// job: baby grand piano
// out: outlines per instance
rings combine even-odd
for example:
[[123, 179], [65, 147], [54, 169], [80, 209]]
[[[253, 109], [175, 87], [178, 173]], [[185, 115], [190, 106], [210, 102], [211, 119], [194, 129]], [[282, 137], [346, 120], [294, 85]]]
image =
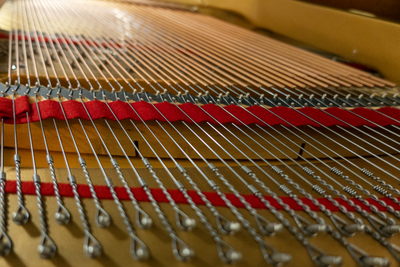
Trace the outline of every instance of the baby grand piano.
[[113, 1], [99, 0], [8, 0], [0, 8], [0, 115], [1, 120], [0, 197], [0, 266], [321, 266], [397, 266], [400, 261], [400, 167], [400, 113], [399, 109], [400, 27], [396, 20], [396, 3], [388, 1], [373, 9], [373, 1], [353, 2], [270, 0], [190, 0], [170, 1], [138, 0]]

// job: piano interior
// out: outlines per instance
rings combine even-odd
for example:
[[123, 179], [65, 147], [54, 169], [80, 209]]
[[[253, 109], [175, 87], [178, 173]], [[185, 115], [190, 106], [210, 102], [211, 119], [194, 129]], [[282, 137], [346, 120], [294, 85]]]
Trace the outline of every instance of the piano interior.
[[0, 115], [1, 120], [0, 199], [0, 266], [320, 266], [397, 266], [400, 261], [400, 164], [400, 97], [399, 93], [400, 45], [399, 5], [394, 1], [336, 1], [250, 0], [243, 1], [197, 0], [164, 1], [148, 0], [8, 0], [3, 2], [0, 11]]

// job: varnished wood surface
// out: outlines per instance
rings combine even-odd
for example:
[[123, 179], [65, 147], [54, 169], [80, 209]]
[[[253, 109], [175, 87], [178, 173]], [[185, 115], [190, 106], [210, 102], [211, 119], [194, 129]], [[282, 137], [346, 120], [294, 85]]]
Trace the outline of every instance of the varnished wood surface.
[[[24, 198], [33, 218], [26, 226], [17, 226], [8, 218], [9, 233], [14, 243], [14, 251], [8, 257], [0, 258], [0, 266], [173, 266], [223, 266], [216, 253], [216, 247], [208, 233], [187, 204], [180, 204], [181, 208], [197, 221], [198, 227], [191, 232], [186, 233], [179, 231], [178, 235], [195, 250], [196, 255], [190, 263], [180, 263], [172, 256], [170, 241], [150, 203], [145, 202], [141, 203], [142, 207], [153, 218], [155, 225], [147, 231], [135, 227], [139, 237], [148, 245], [152, 255], [150, 261], [141, 263], [133, 260], [129, 253], [129, 241], [124, 224], [113, 201], [107, 200], [100, 201], [113, 218], [113, 225], [108, 229], [101, 229], [94, 224], [95, 207], [91, 198], [83, 200], [94, 235], [102, 243], [105, 253], [100, 259], [88, 259], [83, 252], [83, 232], [74, 199], [64, 198], [66, 206], [72, 215], [72, 220], [68, 226], [61, 226], [55, 223], [54, 216], [56, 202], [54, 197], [45, 197], [50, 234], [58, 246], [58, 255], [52, 260], [41, 260], [37, 252], [40, 236], [40, 226], [35, 196], [30, 195]], [[396, 81], [394, 73], [398, 70], [396, 53], [392, 53], [397, 43], [398, 26], [381, 22], [375, 23], [368, 19], [345, 15], [322, 8], [307, 7], [302, 3], [291, 1], [282, 1], [271, 9], [270, 0], [260, 4], [263, 8], [254, 5], [259, 2], [254, 0], [247, 3], [239, 1], [211, 1], [205, 0], [206, 4], [238, 11], [250, 16], [256, 25], [263, 26], [302, 40], [313, 40], [316, 46], [348, 56], [358, 48], [357, 59], [380, 68], [389, 77]], [[222, 238], [243, 253], [243, 260], [236, 266], [266, 266], [257, 245], [243, 228], [237, 235]], [[274, 237], [265, 237], [266, 241], [283, 252], [291, 253], [293, 260], [288, 266], [313, 266], [305, 249], [285, 230]], [[331, 254], [343, 256], [344, 266], [357, 266], [344, 248], [325, 233], [310, 239], [313, 244]], [[51, 152], [55, 160], [56, 173], [60, 183], [67, 183], [67, 175], [54, 129], [49, 121], [45, 120], [45, 124]], [[72, 121], [73, 129], [88, 165], [90, 174], [95, 184], [102, 185], [106, 184], [82, 134], [76, 121]], [[22, 157], [22, 180], [32, 181], [32, 169], [26, 125], [18, 125], [19, 153]], [[45, 150], [38, 123], [33, 123], [34, 141], [38, 170], [43, 182], [52, 182], [45, 158]], [[130, 185], [136, 188], [139, 184], [112, 138], [104, 123], [99, 120], [98, 125], [117, 159]], [[393, 266], [397, 266], [389, 252], [365, 234], [358, 234], [348, 239], [372, 255], [389, 257]], [[86, 184], [64, 122], [58, 122], [73, 172], [80, 184]], [[134, 140], [138, 141], [141, 152], [149, 158], [157, 173], [168, 188], [174, 188], [171, 181], [139, 136], [128, 123], [124, 122]], [[5, 153], [6, 171], [8, 180], [15, 180], [15, 172], [13, 167], [13, 136], [12, 125], [6, 125]], [[126, 145], [127, 149], [135, 166], [152, 189], [158, 187], [135, 153], [132, 146]], [[95, 147], [108, 174], [113, 180], [116, 186], [122, 186], [105, 153], [104, 149], [96, 138]], [[202, 146], [201, 150], [230, 180], [239, 192], [249, 194], [248, 190], [217, 161], [213, 161], [214, 156]], [[187, 168], [189, 173], [203, 191], [212, 191], [206, 183], [187, 161], [180, 160], [181, 164]], [[191, 189], [158, 146], [148, 134], [150, 141], [158, 150], [168, 166], [187, 188]], [[182, 159], [183, 156], [151, 122], [151, 126], [162, 138], [175, 157]], [[7, 209], [9, 216], [17, 207], [17, 196], [8, 194], [7, 199]], [[159, 204], [175, 228], [173, 211], [167, 202]], [[128, 201], [123, 201], [124, 206], [132, 221], [135, 219], [133, 205]], [[354, 38], [354, 29], [348, 31], [342, 27], [347, 26], [355, 21], [360, 29], [355, 31], [358, 38]], [[236, 220], [226, 207], [217, 207], [219, 211], [229, 219]], [[261, 177], [275, 192], [279, 192], [278, 188], [255, 170], [256, 174]], [[320, 21], [334, 21], [337, 29], [329, 34], [330, 27]], [[214, 219], [205, 206], [200, 207], [215, 227]], [[267, 210], [259, 210], [260, 214], [271, 220], [277, 221]], [[241, 213], [256, 227], [255, 222], [246, 210], [240, 209]], [[95, 133], [89, 123], [85, 121], [90, 137], [96, 137]], [[192, 158], [196, 156], [181, 139], [181, 143]], [[208, 176], [214, 176], [200, 161], [196, 160]], [[375, 175], [385, 177], [391, 184], [397, 184], [378, 170]], [[346, 45], [337, 45], [340, 39], [337, 35], [347, 39]], [[336, 151], [345, 156], [351, 155], [338, 146]], [[256, 150], [267, 159], [273, 159], [268, 153]], [[286, 133], [288, 137], [302, 145], [302, 141]], [[290, 157], [297, 158], [298, 153], [286, 151]], [[226, 147], [226, 142], [216, 135], [214, 137]], [[295, 177], [294, 179], [310, 191], [306, 184]], [[227, 189], [214, 177], [224, 192], [228, 193]], [[114, 122], [114, 128], [122, 138], [121, 131]], [[400, 238], [396, 235], [390, 242], [398, 243]], [[385, 42], [389, 36], [394, 37], [394, 42]], [[187, 135], [190, 141], [198, 143], [191, 135]], [[359, 159], [351, 159], [361, 165], [363, 161]], [[329, 173], [320, 163], [316, 165]], [[241, 150], [250, 153], [242, 145]], [[298, 167], [292, 166], [296, 171], [301, 172]], [[339, 25], [335, 19], [341, 18]], [[181, 131], [189, 131], [180, 126]], [[378, 150], [370, 150], [380, 155]], [[264, 167], [275, 177], [268, 167]], [[356, 151], [364, 156], [362, 150]], [[364, 29], [371, 29], [370, 34]], [[389, 161], [394, 162], [392, 159], [385, 157]], [[372, 158], [375, 163], [380, 161]], [[240, 158], [240, 153], [234, 155]], [[311, 25], [315, 31], [310, 30]]]
[[184, 3], [198, 7], [199, 11], [216, 15], [222, 19], [234, 22], [239, 15], [232, 14], [221, 14], [221, 11], [215, 11], [209, 9], [215, 9], [231, 11], [244, 17], [256, 27], [263, 28], [293, 39], [310, 45], [314, 47], [372, 67], [382, 73], [384, 77], [394, 82], [400, 83], [399, 73], [400, 67], [400, 53], [397, 48], [400, 44], [400, 24], [373, 18], [366, 17], [335, 9], [299, 1], [287, 0], [203, 0], [174, 0], [174, 2]]
[[369, 12], [381, 18], [392, 20], [396, 22], [400, 22], [400, 3], [395, 0], [385, 0], [381, 1], [369, 0], [339, 0], [341, 1], [335, 0], [303, 0], [306, 2], [313, 3], [325, 6], [346, 10], [353, 9], [357, 9], [361, 11]]
[[[279, 134], [271, 128], [264, 127], [273, 137], [266, 134], [253, 124], [251, 128], [255, 130], [272, 144], [278, 147], [283, 152], [271, 149], [278, 158], [285, 159], [285, 155], [296, 159], [301, 151], [300, 146], [305, 142], [279, 125], [273, 127], [284, 135]], [[337, 157], [337, 153], [345, 157], [351, 157], [354, 155], [344, 148], [335, 144], [331, 139], [342, 142], [346, 142], [328, 130], [320, 127], [316, 129], [332, 139], [325, 138], [317, 132], [304, 125], [301, 129], [318, 141], [322, 141], [330, 147], [335, 147], [334, 152], [327, 151], [330, 156]], [[187, 140], [198, 148], [201, 154], [208, 159], [218, 159], [197, 137], [193, 135], [189, 129], [180, 122], [173, 122], [174, 126], [184, 135]], [[185, 156], [163, 131], [155, 121], [147, 121], [148, 125], [175, 158], [185, 158]], [[95, 122], [112, 155], [124, 156], [122, 152], [104, 121], [100, 119]], [[123, 120], [122, 124], [132, 139], [137, 142], [140, 151], [145, 157], [154, 158], [153, 154], [145, 142], [129, 120]], [[78, 120], [70, 120], [70, 124], [79, 148], [82, 153], [92, 153]], [[222, 145], [230, 154], [235, 153], [235, 157], [241, 160], [246, 158], [234, 148], [228, 142], [204, 122], [199, 125], [208, 132], [212, 138]], [[43, 120], [50, 151], [60, 151], [60, 147], [52, 119]], [[129, 156], [137, 156], [134, 148], [117, 122], [108, 121], [119, 138]], [[56, 120], [66, 152], [75, 153], [75, 148], [65, 122]], [[196, 159], [200, 158], [168, 123], [162, 123], [165, 128], [191, 158]], [[106, 151], [102, 145], [90, 121], [82, 121], [98, 154], [106, 154]], [[44, 151], [45, 147], [39, 122], [33, 122], [31, 126], [35, 151]], [[162, 158], [168, 158], [168, 156], [155, 139], [141, 122], [134, 122]], [[24, 149], [30, 149], [27, 124], [17, 124], [18, 147]], [[259, 159], [252, 151], [232, 136], [220, 126], [214, 126], [242, 151], [254, 159]], [[384, 155], [378, 148], [371, 147], [353, 137], [350, 133], [333, 126], [333, 130], [356, 143], [367, 148], [371, 152], [377, 155]], [[203, 139], [212, 146], [215, 151], [225, 159], [231, 158], [224, 152], [198, 128], [193, 124], [188, 125]], [[5, 147], [14, 148], [14, 129], [12, 124], [5, 124]], [[266, 151], [257, 146], [251, 148], [266, 159], [277, 159]], [[230, 124], [226, 124], [228, 128], [243, 140], [250, 141], [246, 136]], [[325, 158], [326, 156], [309, 145], [305, 144], [305, 148], [314, 156]], [[373, 137], [363, 136], [365, 140], [372, 144], [374, 143], [374, 137], [380, 137], [375, 133], [367, 129], [363, 129]], [[352, 150], [360, 155], [369, 155], [362, 148], [352, 145]], [[261, 137], [252, 134], [252, 138], [261, 143], [268, 145]], [[387, 144], [399, 150], [400, 145], [387, 140]], [[386, 152], [393, 154], [395, 150], [385, 147]], [[355, 129], [346, 129], [355, 134], [359, 134]], [[313, 159], [311, 155], [305, 153], [305, 157]], [[290, 147], [290, 149], [282, 145], [279, 141]], [[290, 140], [294, 141], [297, 145], [296, 147]], [[304, 139], [311, 141], [309, 137]]]
[[[54, 219], [54, 213], [56, 209], [56, 202], [54, 197], [44, 197], [47, 212], [50, 234], [58, 246], [58, 254], [53, 260], [41, 260], [36, 252], [40, 237], [40, 227], [35, 196], [29, 195], [25, 200], [32, 217], [31, 221], [24, 226], [16, 226], [8, 216], [9, 233], [14, 243], [14, 252], [10, 255], [0, 259], [0, 266], [140, 266], [223, 266], [217, 255], [215, 246], [208, 233], [195, 216], [189, 205], [180, 204], [181, 209], [197, 220], [197, 227], [191, 232], [178, 231], [178, 235], [195, 250], [197, 256], [187, 263], [180, 263], [172, 255], [169, 239], [149, 202], [141, 202], [142, 207], [153, 218], [155, 225], [149, 230], [143, 230], [135, 227], [139, 236], [148, 245], [152, 255], [149, 262], [134, 262], [129, 253], [129, 242], [124, 225], [113, 200], [100, 200], [112, 217], [113, 223], [109, 229], [101, 229], [94, 224], [95, 209], [93, 201], [89, 199], [83, 200], [87, 214], [95, 236], [102, 243], [105, 254], [98, 259], [88, 259], [83, 252], [83, 232], [74, 199], [70, 198], [64, 198], [67, 207], [72, 215], [72, 221], [66, 226], [59, 226]], [[293, 260], [288, 266], [313, 266], [306, 250], [285, 230], [273, 237], [265, 237], [266, 241], [281, 251], [292, 254]], [[267, 266], [260, 253], [258, 247], [243, 228], [237, 235], [222, 238], [243, 253], [243, 260], [235, 266]], [[313, 244], [329, 253], [343, 256], [344, 266], [349, 267], [357, 266], [346, 251], [339, 244], [326, 234], [321, 234], [309, 240]], [[360, 246], [372, 255], [387, 256], [392, 262], [392, 266], [397, 266], [390, 254], [371, 238], [365, 234], [357, 234], [347, 240]], [[105, 184], [99, 170], [95, 169], [89, 155], [85, 155], [89, 163], [91, 177], [96, 184]], [[204, 192], [209, 190], [205, 182], [195, 174], [194, 168], [188, 168], [188, 172]], [[7, 195], [7, 210], [9, 214], [17, 208], [17, 200], [16, 195]], [[123, 171], [131, 186], [139, 186], [132, 172], [124, 167]], [[139, 173], [153, 188], [157, 187], [145, 168], [140, 168]], [[173, 224], [174, 214], [168, 203], [159, 204]], [[156, 171], [168, 188], [174, 188], [163, 170], [157, 168]], [[134, 206], [128, 201], [123, 201], [124, 206], [132, 221], [134, 221]], [[40, 168], [38, 172], [44, 182], [51, 182], [48, 168]], [[67, 181], [65, 169], [56, 168], [56, 172], [59, 182], [66, 183]], [[231, 212], [226, 207], [217, 207], [218, 211], [229, 219], [236, 220]], [[32, 169], [22, 168], [22, 177], [23, 181], [31, 181]], [[242, 193], [250, 193], [233, 177], [229, 181]], [[74, 168], [73, 172], [79, 183], [85, 183], [82, 171], [78, 168]], [[114, 181], [116, 186], [121, 186], [115, 172], [107, 167], [106, 171]], [[15, 180], [15, 173], [13, 167], [7, 167], [6, 172], [9, 180]], [[210, 221], [215, 226], [214, 219], [205, 206], [199, 206]], [[271, 220], [277, 221], [267, 210], [258, 210], [260, 214]], [[245, 209], [239, 210], [256, 228], [255, 222]], [[221, 173], [228, 175], [230, 172], [220, 166]], [[399, 242], [399, 237], [395, 236], [390, 241], [394, 243]], [[280, 192], [272, 184], [267, 182], [275, 192]], [[190, 186], [181, 178], [179, 178], [189, 190]], [[39, 164], [45, 161], [43, 157], [38, 157]], [[27, 162], [29, 158], [23, 158], [22, 162]], [[174, 175], [179, 176], [178, 171], [173, 171]], [[226, 192], [226, 188], [221, 185], [221, 189]], [[102, 162], [107, 162], [106, 158], [102, 158]], [[123, 161], [119, 160], [123, 166]]]

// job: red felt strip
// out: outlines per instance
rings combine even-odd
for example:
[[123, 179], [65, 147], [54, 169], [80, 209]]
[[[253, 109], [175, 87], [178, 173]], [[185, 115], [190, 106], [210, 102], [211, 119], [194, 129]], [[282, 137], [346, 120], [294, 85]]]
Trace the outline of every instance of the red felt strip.
[[[203, 192], [209, 201], [215, 206], [226, 206], [223, 200], [214, 192]], [[247, 202], [249, 202], [252, 207], [259, 209], [267, 209], [255, 195], [243, 195]], [[95, 188], [97, 195], [100, 199], [112, 199], [109, 189], [105, 186], [96, 185]], [[60, 195], [66, 197], [73, 197], [73, 193], [70, 185], [66, 183], [58, 183]], [[188, 204], [186, 200], [180, 191], [175, 189], [169, 189], [168, 191], [176, 203], [181, 203]], [[138, 201], [149, 201], [147, 196], [142, 188], [130, 188]], [[22, 190], [24, 194], [35, 195], [35, 186], [33, 182], [22, 182]], [[42, 183], [41, 189], [41, 193], [46, 196], [54, 196], [54, 189], [52, 183]], [[78, 193], [83, 198], [91, 198], [91, 193], [88, 185], [79, 184], [78, 187]], [[157, 202], [168, 202], [168, 201], [161, 189], [151, 189], [152, 194]], [[129, 201], [130, 199], [124, 187], [115, 187], [115, 191], [120, 199]], [[288, 197], [281, 197], [284, 203], [288, 204], [293, 210], [302, 210], [302, 208], [292, 199]], [[331, 211], [338, 211], [340, 210], [325, 198], [318, 198], [318, 201]], [[234, 194], [226, 194], [226, 196], [232, 203], [236, 207], [243, 208], [244, 206]], [[193, 190], [189, 190], [188, 193], [196, 204], [201, 205], [205, 205], [198, 194]], [[7, 181], [5, 189], [6, 193], [16, 193], [16, 181]], [[273, 206], [279, 210], [283, 209], [271, 196], [265, 196], [265, 199], [269, 201]], [[319, 211], [318, 207], [311, 203], [311, 201], [305, 198], [299, 198], [314, 211]], [[388, 204], [393, 206], [396, 210], [400, 210], [400, 206], [394, 203], [387, 198], [380, 198]], [[387, 210], [375, 201], [371, 199], [366, 199], [372, 204], [382, 211], [386, 211]], [[338, 198], [336, 200], [350, 211], [354, 211], [354, 208], [350, 206], [344, 201]], [[359, 205], [365, 210], [369, 211], [371, 210], [356, 199], [351, 199], [355, 204]]]
[[[121, 101], [109, 102], [109, 105], [120, 120], [127, 119], [139, 120], [139, 118], [130, 106], [130, 104], [145, 121], [154, 120], [166, 121], [163, 117], [157, 110], [157, 109], [170, 121], [179, 121], [192, 122], [185, 114], [198, 123], [206, 121], [216, 123], [215, 119], [221, 123], [232, 123], [241, 124], [238, 120], [248, 125], [255, 123], [262, 125], [272, 125], [281, 124], [289, 126], [285, 121], [290, 123], [295, 126], [310, 125], [317, 127], [322, 126], [308, 118], [311, 118], [325, 126], [339, 125], [345, 127], [367, 125], [371, 127], [376, 127], [375, 123], [381, 126], [394, 125], [400, 125], [400, 110], [389, 107], [380, 108], [378, 111], [390, 117], [389, 118], [373, 110], [366, 108], [357, 108], [351, 111], [363, 117], [352, 114], [345, 109], [335, 108], [330, 108], [326, 109], [327, 114], [321, 110], [316, 108], [308, 107], [298, 109], [299, 112], [287, 107], [275, 107], [268, 109], [257, 106], [248, 107], [247, 109], [250, 113], [235, 105], [230, 105], [222, 108], [213, 104], [208, 104], [201, 107], [207, 112], [205, 112], [195, 105], [190, 103], [186, 103], [179, 106], [184, 112], [180, 110], [173, 104], [165, 102], [155, 104], [156, 109], [149, 103], [142, 101], [129, 104]], [[38, 111], [35, 103], [29, 105], [29, 100], [27, 96], [22, 96], [15, 100], [17, 123], [26, 123], [26, 112], [28, 112], [31, 121], [39, 121]], [[105, 103], [97, 100], [85, 102], [86, 106], [93, 119], [106, 118], [112, 120], [116, 120]], [[64, 119], [59, 103], [53, 100], [39, 101], [40, 111], [43, 119], [50, 118]], [[68, 119], [79, 118], [88, 120], [89, 118], [81, 102], [72, 100], [62, 102], [62, 104]], [[0, 117], [4, 118], [5, 123], [13, 123], [12, 118], [13, 117], [12, 100], [0, 97]], [[336, 119], [328, 114], [331, 114], [339, 119]], [[346, 123], [339, 121], [344, 120]]]

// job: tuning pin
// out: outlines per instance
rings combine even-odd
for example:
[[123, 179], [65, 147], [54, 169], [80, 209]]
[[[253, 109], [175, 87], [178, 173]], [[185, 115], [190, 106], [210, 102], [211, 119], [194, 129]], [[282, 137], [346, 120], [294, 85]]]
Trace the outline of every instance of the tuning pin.
[[99, 207], [98, 206], [96, 217], [96, 224], [100, 227], [102, 228], [106, 228], [110, 226], [111, 222], [111, 218], [107, 212], [103, 209]]
[[348, 224], [347, 221], [337, 215], [331, 215], [330, 217], [332, 221], [336, 227], [340, 232], [342, 234], [346, 236], [351, 236], [355, 234], [356, 232], [360, 232], [364, 231], [366, 227], [362, 222], [358, 221], [358, 223], [354, 224]]
[[141, 224], [139, 225], [141, 225], [143, 229], [147, 229], [151, 227], [153, 222], [151, 218], [149, 217], [144, 217], [140, 220]]
[[139, 261], [144, 261], [148, 259], [150, 255], [147, 249], [142, 248], [138, 248], [136, 251], [135, 256], [136, 254], [136, 259]]
[[3, 257], [7, 255], [11, 252], [12, 248], [12, 242], [8, 235], [6, 233], [2, 233], [0, 236], [0, 256], [4, 256]]
[[189, 218], [185, 218], [182, 222], [183, 227], [187, 229], [191, 229], [195, 227], [196, 223], [195, 219]]
[[227, 219], [221, 215], [219, 214], [218, 213], [217, 220], [217, 225], [221, 232], [228, 235], [231, 235], [240, 230], [241, 226], [238, 222], [232, 222]]
[[346, 225], [342, 227], [342, 229], [350, 234], [354, 234], [358, 232], [361, 232], [365, 230], [365, 225], [363, 224], [348, 224], [350, 225]]
[[99, 243], [88, 231], [85, 236], [84, 251], [86, 255], [90, 258], [94, 258], [100, 256], [102, 253], [102, 247], [100, 243]]
[[62, 225], [66, 225], [70, 220], [70, 214], [66, 208], [62, 205], [60, 205], [59, 204], [58, 209], [55, 215], [55, 219], [58, 224]]
[[241, 260], [242, 258], [242, 254], [239, 252], [233, 250], [226, 252], [226, 257], [228, 261], [229, 264], [233, 264]]
[[397, 233], [399, 233], [400, 231], [400, 225], [389, 225], [381, 227], [381, 229], [384, 233], [385, 232], [390, 235]]
[[256, 213], [254, 216], [254, 217], [259, 228], [261, 232], [265, 235], [269, 236], [273, 235], [278, 232], [279, 232], [283, 229], [283, 225], [279, 223], [272, 223], [265, 218]]
[[392, 234], [399, 232], [399, 226], [393, 224], [396, 222], [392, 222], [392, 224], [390, 225], [388, 225], [384, 222], [378, 218], [372, 215], [369, 215], [367, 218], [368, 220], [375, 229], [381, 234], [386, 237], [390, 237], [394, 235]]
[[45, 259], [49, 259], [53, 257], [54, 257], [55, 253], [55, 249], [54, 251], [51, 246], [45, 245], [39, 245], [38, 250], [38, 252], [41, 258]]
[[290, 254], [282, 253], [278, 251], [266, 243], [262, 240], [259, 240], [258, 243], [262, 253], [263, 257], [266, 261], [268, 263], [273, 266], [279, 266], [292, 260], [292, 256]]
[[[307, 244], [306, 247], [309, 254], [313, 262], [318, 266], [322, 267], [326, 267], [332, 265], [337, 266], [341, 266], [342, 264], [342, 257], [340, 256], [327, 255], [321, 250], [315, 247], [310, 244]], [[348, 246], [349, 249], [352, 246]]]
[[237, 232], [241, 229], [241, 225], [237, 222], [229, 222], [224, 225], [223, 226], [225, 230], [232, 233]]
[[277, 263], [277, 265], [279, 265], [290, 262], [292, 260], [292, 256], [289, 254], [278, 252], [274, 252], [270, 257], [273, 261]]
[[142, 210], [137, 208], [137, 212], [136, 216], [137, 220], [137, 224], [143, 229], [148, 229], [152, 226], [153, 222], [151, 218]]
[[229, 264], [233, 264], [241, 260], [242, 256], [243, 255], [239, 252], [234, 250], [229, 244], [224, 241], [220, 239], [215, 242], [217, 242], [218, 254], [221, 260], [226, 263]]
[[360, 260], [366, 264], [366, 265], [371, 266], [377, 266], [386, 267], [390, 266], [390, 261], [386, 258], [378, 257], [374, 257], [368, 256], [363, 258]]
[[132, 236], [131, 245], [131, 254], [134, 259], [140, 261], [144, 261], [148, 259], [150, 255], [149, 251], [146, 245], [139, 239], [135, 236]]
[[378, 257], [370, 256], [364, 251], [358, 247], [353, 244], [351, 244], [347, 246], [348, 250], [353, 259], [355, 259], [358, 264], [358, 265], [368, 267], [386, 267], [390, 265], [390, 261], [387, 259], [382, 257]]
[[41, 243], [38, 247], [38, 252], [41, 258], [46, 259], [48, 259], [53, 258], [56, 253], [57, 249], [54, 243], [51, 239], [47, 234], [43, 234]]
[[172, 236], [172, 241], [173, 253], [176, 258], [181, 261], [186, 262], [190, 260], [194, 255], [195, 254], [193, 249], [192, 249], [178, 237], [174, 234]]
[[194, 254], [194, 253], [193, 249], [189, 248], [183, 248], [181, 251], [181, 256], [185, 258], [189, 258], [193, 256]]
[[329, 228], [326, 224], [312, 224], [307, 220], [303, 217], [298, 214], [296, 214], [296, 215], [294, 218], [295, 221], [298, 226], [305, 235], [309, 236], [313, 236], [320, 232], [324, 232], [330, 229]]
[[341, 256], [323, 255], [318, 257], [318, 261], [325, 265], [322, 266], [328, 266], [332, 265], [337, 266], [341, 266], [342, 264], [342, 258]]
[[176, 213], [176, 219], [178, 227], [185, 231], [189, 231], [193, 229], [196, 225], [196, 221], [193, 219], [187, 216], [186, 214], [179, 210], [177, 210]]
[[388, 242], [386, 246], [391, 255], [396, 259], [396, 261], [400, 262], [400, 247], [397, 246], [397, 245], [389, 243]]
[[328, 230], [328, 228], [326, 224], [311, 224], [304, 227], [304, 230], [312, 235], [316, 234], [320, 232], [324, 232]]
[[268, 223], [264, 228], [268, 233], [272, 234], [282, 231], [283, 227], [283, 225], [279, 223]]
[[18, 225], [22, 225], [26, 223], [29, 219], [30, 216], [28, 211], [24, 206], [20, 205], [15, 213], [14, 211], [13, 214], [12, 220]]

